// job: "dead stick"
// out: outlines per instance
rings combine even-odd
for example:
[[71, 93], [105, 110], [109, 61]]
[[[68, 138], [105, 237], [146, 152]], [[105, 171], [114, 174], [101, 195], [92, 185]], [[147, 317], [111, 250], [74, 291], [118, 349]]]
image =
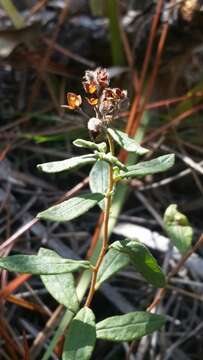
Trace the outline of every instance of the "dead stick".
[[[203, 234], [202, 234], [196, 244], [184, 255], [181, 258], [174, 269], [168, 274], [167, 279], [167, 283], [169, 283], [172, 277], [177, 274], [182, 267], [191, 255], [196, 252], [198, 248], [202, 245], [203, 241]], [[147, 309], [147, 311], [151, 311], [154, 307], [158, 305], [163, 298], [165, 294], [167, 289], [167, 284], [165, 288], [161, 288], [157, 293], [153, 301], [149, 306]]]

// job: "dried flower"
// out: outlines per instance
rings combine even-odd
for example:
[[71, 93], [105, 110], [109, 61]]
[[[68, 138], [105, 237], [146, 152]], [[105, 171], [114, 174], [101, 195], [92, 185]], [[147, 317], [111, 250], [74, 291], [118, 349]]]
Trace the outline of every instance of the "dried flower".
[[82, 102], [81, 96], [74, 93], [68, 92], [67, 95], [67, 108], [72, 109], [70, 110], [74, 110], [78, 108], [79, 108]]
[[107, 88], [103, 90], [100, 100], [99, 107], [99, 111], [101, 115], [105, 118], [107, 116], [114, 115], [119, 111], [121, 103], [127, 98], [127, 92], [118, 88]]
[[104, 89], [105, 88], [109, 86], [110, 78], [109, 80], [109, 75], [106, 69], [99, 68], [97, 69], [96, 70], [97, 81], [100, 87]]
[[122, 101], [126, 99], [127, 97], [127, 92], [126, 90], [122, 90], [119, 88], [113, 88], [112, 90], [115, 98], [116, 98], [120, 101]]
[[97, 68], [95, 71], [86, 70], [83, 80], [83, 86], [85, 90], [88, 94], [92, 94], [97, 93], [97, 94], [101, 93], [102, 90], [109, 85], [109, 75], [106, 69]]

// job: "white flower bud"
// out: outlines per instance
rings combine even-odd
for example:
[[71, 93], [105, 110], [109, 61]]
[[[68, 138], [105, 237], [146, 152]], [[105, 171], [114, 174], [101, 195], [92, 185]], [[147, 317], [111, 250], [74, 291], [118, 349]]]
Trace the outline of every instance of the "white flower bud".
[[88, 122], [88, 130], [92, 132], [100, 132], [100, 131], [102, 127], [102, 121], [100, 119], [93, 117], [94, 118], [90, 118]]
[[88, 129], [89, 130], [91, 135], [94, 139], [101, 133], [102, 127], [102, 121], [100, 119], [93, 117], [94, 118], [90, 118], [87, 125]]

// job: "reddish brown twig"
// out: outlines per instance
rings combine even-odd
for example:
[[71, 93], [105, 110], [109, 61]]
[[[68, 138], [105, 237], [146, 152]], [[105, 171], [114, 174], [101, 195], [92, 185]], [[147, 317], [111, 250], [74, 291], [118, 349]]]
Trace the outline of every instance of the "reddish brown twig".
[[28, 17], [27, 15], [27, 20], [42, 9], [45, 6], [48, 1], [49, 0], [38, 0], [36, 4], [33, 5], [29, 12]]
[[1, 291], [0, 289], [0, 298], [5, 298], [11, 294], [13, 292], [26, 281], [32, 276], [29, 274], [21, 274], [23, 275], [18, 276], [13, 280], [8, 283]]
[[[199, 249], [203, 242], [203, 234], [202, 234], [199, 239], [193, 247], [184, 255], [181, 258], [174, 269], [168, 274], [167, 279], [167, 283], [169, 283], [172, 277], [178, 273], [190, 256], [194, 253]], [[147, 311], [151, 311], [152, 309], [158, 305], [163, 298], [166, 292], [167, 288], [167, 287], [160, 289], [156, 295], [153, 301], [149, 306], [147, 309]]]
[[134, 60], [133, 56], [129, 43], [128, 39], [124, 30], [121, 24], [120, 25], [120, 32], [123, 45], [125, 53], [129, 68], [130, 68], [132, 76], [132, 80], [134, 88], [135, 93], [138, 93], [139, 89], [139, 80], [137, 72], [135, 68], [134, 67]]
[[18, 297], [13, 295], [10, 295], [6, 297], [6, 300], [19, 306], [29, 310], [31, 311], [35, 311], [40, 313], [44, 315], [49, 315], [45, 309], [38, 304], [36, 304]]
[[94, 233], [92, 237], [90, 246], [87, 254], [87, 258], [90, 258], [92, 255], [95, 248], [100, 235], [101, 227], [103, 223], [104, 215], [104, 214], [102, 211], [101, 213], [98, 220], [95, 228]]
[[[132, 126], [132, 134], [136, 133], [136, 132], [138, 128], [147, 104], [149, 100], [152, 93], [153, 89], [155, 83], [159, 68], [161, 58], [166, 40], [168, 32], [169, 26], [169, 22], [167, 21], [163, 26], [156, 54], [155, 58], [154, 67], [153, 67], [151, 75], [148, 82], [146, 91], [144, 96], [144, 100], [142, 105], [137, 116], [136, 120]], [[174, 1], [175, 0], [171, 0], [171, 5], [173, 5]], [[171, 6], [171, 10], [172, 12], [172, 8]]]
[[[33, 218], [33, 219], [24, 225], [19, 229], [3, 243], [0, 247], [0, 251], [4, 250], [6, 248], [14, 242], [26, 231], [34, 225], [39, 221], [37, 218]], [[80, 191], [83, 187], [87, 185], [89, 181], [89, 179], [87, 176], [86, 178], [75, 186], [61, 197], [59, 201], [60, 202], [73, 196]]]
[[186, 119], [190, 116], [201, 110], [203, 110], [203, 104], [200, 104], [182, 113], [168, 123], [153, 131], [150, 135], [146, 136], [143, 142], [144, 143], [146, 143], [150, 141], [155, 139], [158, 135], [162, 134], [167, 131], [171, 128], [178, 125], [181, 122]]
[[142, 69], [139, 84], [139, 89], [137, 95], [134, 99], [129, 116], [128, 122], [126, 128], [126, 132], [130, 135], [134, 135], [133, 129], [133, 123], [136, 122], [136, 117], [138, 113], [143, 91], [143, 86], [145, 79], [151, 56], [152, 50], [153, 45], [160, 17], [161, 11], [163, 4], [163, 0], [159, 0], [157, 4], [156, 11], [152, 21], [148, 43], [146, 52]]

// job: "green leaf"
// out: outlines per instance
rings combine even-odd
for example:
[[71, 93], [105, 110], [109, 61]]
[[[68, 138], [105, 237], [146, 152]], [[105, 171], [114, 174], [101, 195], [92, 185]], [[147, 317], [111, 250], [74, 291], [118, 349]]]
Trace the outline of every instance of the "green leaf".
[[[108, 189], [109, 168], [109, 164], [107, 162], [100, 160], [98, 160], [93, 166], [90, 173], [90, 178], [89, 182], [90, 188], [93, 193], [101, 193], [105, 195]], [[102, 200], [99, 204], [102, 209], [104, 209], [105, 201], [106, 200]]]
[[166, 231], [173, 244], [181, 253], [185, 253], [186, 251], [190, 249], [192, 241], [193, 233], [192, 227], [191, 227], [187, 217], [183, 214], [177, 210], [177, 205], [175, 204], [171, 204], [166, 210], [164, 216], [164, 222]]
[[44, 172], [49, 173], [56, 173], [60, 172], [74, 169], [85, 165], [88, 164], [94, 163], [96, 161], [96, 157], [95, 159], [94, 154], [89, 154], [87, 155], [86, 155], [75, 157], [68, 159], [60, 161], [48, 162], [49, 163], [38, 164], [37, 167]]
[[125, 172], [121, 172], [120, 177], [122, 178], [131, 177], [144, 176], [153, 174], [163, 172], [167, 170], [171, 167], [173, 166], [175, 159], [174, 154], [167, 154], [154, 159], [149, 161], [141, 162], [135, 165], [129, 166], [127, 167], [127, 171]]
[[106, 154], [105, 153], [97, 152], [96, 151], [95, 156], [96, 156], [98, 160], [103, 160], [110, 164], [114, 166], [118, 166], [118, 168], [125, 170], [126, 168], [126, 166], [121, 162], [116, 158], [118, 157], [113, 156], [110, 152]]
[[137, 271], [141, 273], [142, 275], [149, 283], [158, 288], [161, 288], [165, 286], [165, 276], [158, 264], [156, 260], [147, 248], [141, 243], [135, 240], [131, 240], [125, 239], [126, 240], [118, 241], [114, 242], [111, 246], [111, 248], [116, 250], [124, 254], [128, 255], [130, 260], [135, 267]]
[[111, 248], [106, 254], [102, 262], [98, 272], [97, 277], [96, 288], [98, 289], [102, 283], [115, 274], [125, 267], [129, 264], [129, 256], [126, 255], [117, 251], [112, 248]]
[[163, 326], [165, 322], [165, 318], [162, 316], [145, 312], [133, 312], [123, 315], [110, 317], [96, 324], [96, 328], [97, 338], [104, 339], [112, 341], [130, 341], [138, 339], [155, 331], [159, 329]]
[[44, 285], [48, 291], [57, 302], [64, 305], [67, 308], [74, 313], [76, 313], [79, 307], [79, 305], [75, 289], [75, 283], [73, 275], [70, 273], [65, 273], [67, 274], [45, 275], [41, 275], [41, 279]]
[[85, 307], [80, 310], [72, 321], [66, 335], [64, 347], [63, 351], [62, 360], [88, 360], [90, 359], [95, 346], [96, 338], [95, 316], [91, 309]]
[[39, 213], [37, 216], [39, 218], [56, 221], [61, 222], [69, 221], [78, 217], [85, 213], [90, 209], [96, 205], [98, 203], [104, 198], [104, 195], [99, 193], [95, 193], [93, 194], [87, 194], [81, 195], [77, 197], [74, 197], [59, 204], [51, 207], [48, 209], [44, 211]]
[[99, 151], [99, 152], [103, 152], [105, 153], [107, 149], [107, 146], [105, 142], [99, 143], [98, 144], [93, 142], [82, 139], [77, 139], [73, 141], [73, 144], [78, 147], [83, 148], [87, 148]]
[[86, 269], [90, 267], [89, 261], [83, 261], [67, 259], [61, 257], [53, 252], [52, 254], [42, 255], [16, 255], [0, 258], [0, 268], [7, 269], [5, 270], [12, 271], [22, 273], [28, 273], [38, 275], [59, 274], [68, 273], [72, 272], [77, 271], [83, 268]]
[[[76, 292], [74, 278], [72, 274], [71, 273], [67, 273], [65, 274], [43, 275], [41, 275], [41, 279], [44, 285], [48, 291], [58, 303], [62, 304], [66, 307], [71, 311], [75, 313], [78, 309], [79, 307], [79, 303]], [[53, 251], [48, 249], [42, 248], [41, 247], [38, 254], [43, 256], [46, 255], [50, 255], [56, 257], [56, 259], [60, 259], [60, 256]]]
[[125, 133], [121, 131], [116, 129], [108, 128], [108, 131], [109, 133], [116, 142], [123, 148], [129, 152], [135, 152], [139, 155], [143, 155], [147, 153], [149, 150], [140, 146], [133, 138], [131, 138]]

